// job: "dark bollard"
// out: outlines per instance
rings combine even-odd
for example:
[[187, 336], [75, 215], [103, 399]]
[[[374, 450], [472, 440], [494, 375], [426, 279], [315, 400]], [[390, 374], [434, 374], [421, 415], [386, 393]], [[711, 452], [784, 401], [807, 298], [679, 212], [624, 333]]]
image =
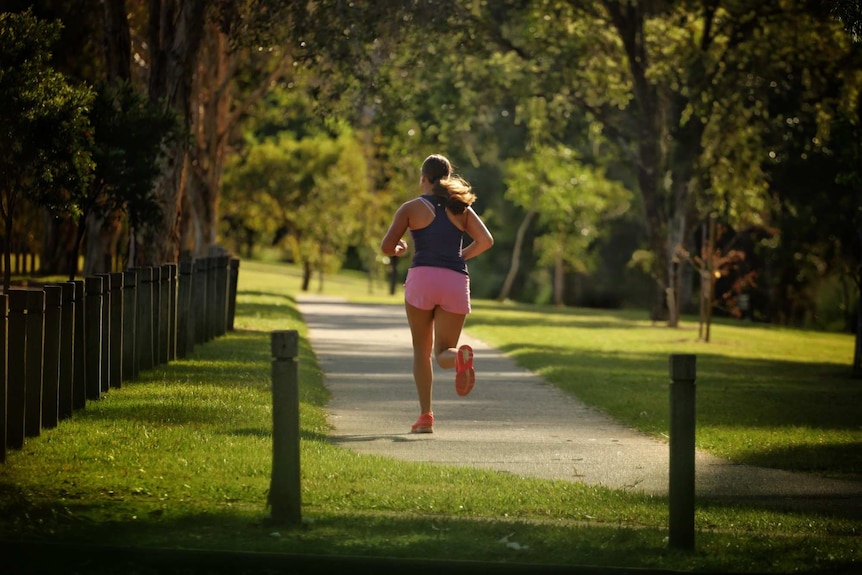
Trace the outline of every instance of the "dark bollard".
[[7, 409], [6, 438], [7, 446], [12, 449], [22, 449], [24, 442], [25, 385], [26, 329], [27, 291], [15, 289], [8, 292], [9, 304], [8, 326], [7, 401]]
[[162, 313], [162, 300], [163, 296], [162, 289], [162, 273], [160, 265], [152, 268], [153, 277], [152, 284], [152, 292], [153, 300], [152, 305], [153, 327], [152, 335], [153, 355], [153, 367], [158, 366], [163, 362], [164, 352], [161, 346], [163, 328], [162, 323], [166, 318]]
[[206, 322], [207, 314], [207, 283], [209, 262], [207, 258], [199, 258], [194, 261], [193, 301], [192, 306], [193, 309], [195, 344], [202, 344], [207, 342]]
[[44, 429], [51, 429], [56, 427], [59, 421], [60, 362], [61, 352], [61, 340], [62, 318], [61, 314], [62, 298], [62, 288], [58, 285], [47, 285], [43, 288], [45, 295], [43, 370], [42, 387], [41, 426]]
[[6, 435], [7, 417], [7, 359], [8, 327], [8, 296], [5, 294], [0, 294], [0, 463], [5, 463], [6, 459], [6, 451], [7, 439]]
[[137, 378], [136, 354], [137, 298], [137, 272], [133, 270], [123, 271], [123, 310], [122, 377], [126, 382]]
[[123, 364], [123, 324], [125, 315], [124, 306], [124, 274], [120, 272], [112, 272], [109, 276], [111, 296], [110, 319], [110, 355], [108, 363], [110, 371], [110, 388], [121, 388], [122, 384]]
[[176, 360], [177, 356], [177, 336], [178, 328], [177, 323], [178, 273], [178, 264], [166, 264], [168, 275], [168, 293], [169, 297], [168, 304], [168, 353], [167, 358], [168, 362]]
[[74, 352], [75, 312], [75, 284], [71, 282], [66, 282], [58, 284], [61, 290], [60, 329], [60, 345], [58, 373], [59, 384], [58, 395], [58, 419], [62, 420], [71, 417], [73, 410]]
[[27, 290], [26, 344], [25, 371], [25, 437], [39, 437], [42, 424], [42, 395], [43, 373], [45, 292], [40, 290]]
[[216, 263], [215, 301], [214, 314], [215, 323], [214, 326], [214, 336], [224, 336], [227, 330], [227, 294], [229, 287], [229, 276], [228, 272], [229, 260], [229, 256], [219, 256], [213, 259]]
[[179, 263], [179, 271], [177, 305], [177, 357], [182, 359], [187, 357], [193, 350], [194, 344], [194, 323], [192, 315], [192, 286], [194, 274], [194, 261], [185, 260]]
[[86, 326], [85, 280], [73, 280], [75, 305], [74, 312], [74, 328], [72, 402], [74, 410], [79, 410], [84, 408], [86, 404]]
[[85, 305], [86, 309], [85, 326], [85, 363], [86, 367], [85, 382], [85, 395], [87, 400], [97, 400], [101, 398], [102, 384], [102, 373], [103, 365], [102, 356], [103, 320], [102, 316], [103, 310], [103, 278], [97, 276], [85, 277]]
[[272, 519], [280, 523], [301, 524], [300, 463], [298, 372], [297, 366], [298, 346], [298, 332], [292, 330], [272, 332], [271, 345], [273, 358], [272, 371], [273, 415], [273, 457], [271, 483], [268, 499], [271, 510]]
[[690, 354], [670, 355], [670, 431], [669, 444], [670, 448], [669, 499], [669, 546], [679, 549], [693, 550], [695, 545], [695, 531], [694, 527], [695, 511], [695, 399], [696, 355]]
[[213, 256], [205, 258], [208, 260], [207, 279], [207, 294], [206, 325], [206, 341], [210, 341], [215, 338], [218, 313], [217, 306], [217, 294], [218, 258]]
[[107, 393], [111, 386], [111, 366], [110, 364], [112, 351], [111, 348], [112, 341], [111, 334], [111, 316], [112, 298], [110, 273], [95, 274], [102, 279], [102, 295], [101, 299], [102, 307], [102, 323], [101, 340], [102, 346], [101, 359], [102, 363], [101, 368], [101, 392]]
[[230, 269], [228, 295], [228, 306], [227, 329], [229, 331], [234, 331], [234, 325], [236, 306], [236, 301], [238, 280], [240, 260], [236, 258], [232, 258], [230, 261]]
[[171, 327], [170, 311], [172, 307], [170, 301], [171, 296], [170, 279], [170, 270], [168, 264], [159, 267], [160, 278], [159, 283], [159, 337], [158, 341], [159, 349], [158, 359], [160, 364], [167, 364], [170, 356], [169, 350], [171, 343], [170, 331]]
[[154, 323], [154, 283], [152, 266], [137, 269], [139, 278], [138, 291], [138, 305], [136, 347], [137, 360], [136, 365], [139, 371], [145, 371], [151, 369], [155, 366], [153, 341]]

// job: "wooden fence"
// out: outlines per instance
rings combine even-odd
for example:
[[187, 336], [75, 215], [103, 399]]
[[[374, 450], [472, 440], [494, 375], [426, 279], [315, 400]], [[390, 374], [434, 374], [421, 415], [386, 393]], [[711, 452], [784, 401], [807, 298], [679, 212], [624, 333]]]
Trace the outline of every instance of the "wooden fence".
[[152, 267], [136, 268], [38, 287], [14, 288], [0, 296], [0, 463], [5, 462], [7, 449], [21, 449], [26, 438], [39, 436], [42, 429], [52, 428], [110, 390], [138, 377], [140, 372], [188, 355], [196, 345], [205, 343], [233, 329], [239, 260], [223, 255]]

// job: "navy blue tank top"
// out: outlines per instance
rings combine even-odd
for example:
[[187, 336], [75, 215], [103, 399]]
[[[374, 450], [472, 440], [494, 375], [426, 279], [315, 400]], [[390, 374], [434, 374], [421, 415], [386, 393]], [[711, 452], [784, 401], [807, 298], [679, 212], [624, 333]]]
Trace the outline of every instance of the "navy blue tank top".
[[411, 230], [415, 251], [412, 261], [411, 267], [425, 266], [446, 268], [463, 273], [468, 274], [467, 266], [462, 256], [463, 232], [452, 223], [446, 213], [445, 199], [432, 195], [423, 195], [422, 198], [435, 207], [435, 217], [429, 225], [421, 229]]

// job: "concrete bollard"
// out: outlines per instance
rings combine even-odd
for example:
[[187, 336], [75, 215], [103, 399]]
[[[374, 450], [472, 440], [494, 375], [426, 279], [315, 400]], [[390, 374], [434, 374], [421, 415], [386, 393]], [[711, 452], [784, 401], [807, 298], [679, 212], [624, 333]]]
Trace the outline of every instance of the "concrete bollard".
[[41, 413], [41, 428], [46, 429], [52, 429], [56, 427], [59, 421], [60, 367], [61, 350], [62, 308], [62, 287], [58, 285], [46, 285], [43, 289], [45, 293], [43, 356], [42, 400]]
[[162, 267], [167, 268], [168, 280], [168, 318], [167, 359], [168, 363], [177, 359], [177, 343], [178, 321], [177, 317], [178, 311], [177, 299], [178, 297], [178, 265], [171, 263]]
[[8, 297], [4, 292], [0, 296], [0, 463], [5, 463], [6, 459], [7, 431], [6, 433], [7, 419], [7, 386], [8, 384], [7, 373], [8, 315]]
[[138, 374], [136, 363], [137, 295], [137, 289], [138, 273], [133, 270], [127, 270], [123, 272], [123, 324], [122, 377], [125, 382], [135, 379]]
[[206, 327], [206, 341], [210, 341], [214, 339], [217, 334], [216, 330], [216, 326], [218, 314], [217, 305], [217, 295], [218, 257], [210, 256], [204, 259], [208, 260], [207, 269], [207, 290]]
[[227, 295], [229, 287], [229, 256], [218, 256], [213, 258], [216, 263], [214, 307], [214, 336], [223, 336], [227, 330]]
[[670, 430], [669, 445], [670, 449], [669, 496], [669, 545], [675, 549], [693, 550], [695, 545], [694, 517], [695, 513], [695, 399], [696, 355], [690, 354], [674, 354], [669, 357], [670, 384]]
[[85, 289], [85, 280], [79, 279], [71, 282], [74, 286], [75, 295], [74, 324], [73, 367], [72, 400], [73, 410], [79, 410], [84, 408], [86, 404], [86, 316]]
[[8, 326], [7, 403], [6, 440], [8, 447], [12, 449], [22, 449], [24, 442], [25, 384], [25, 377], [27, 297], [26, 290], [13, 289], [8, 292], [9, 303]]
[[98, 276], [85, 277], [85, 305], [86, 309], [85, 326], [85, 363], [86, 367], [85, 386], [85, 395], [87, 400], [97, 400], [101, 398], [103, 361], [102, 356], [103, 345], [102, 341], [103, 335], [103, 278]]
[[194, 322], [192, 314], [192, 294], [194, 271], [194, 262], [190, 260], [180, 261], [179, 268], [177, 307], [177, 358], [185, 359], [193, 350], [194, 346]]
[[26, 292], [27, 303], [25, 367], [25, 414], [24, 429], [26, 437], [39, 437], [42, 425], [42, 394], [43, 372], [45, 291], [29, 289]]
[[273, 520], [280, 523], [301, 524], [299, 413], [298, 373], [298, 332], [291, 330], [272, 332], [271, 345], [273, 358], [272, 371], [273, 417], [273, 457], [271, 481], [268, 499]]
[[110, 321], [110, 355], [108, 363], [110, 371], [110, 388], [121, 388], [123, 377], [123, 342], [125, 314], [124, 303], [124, 274], [120, 272], [111, 272], [109, 276], [111, 299], [109, 323]]
[[70, 281], [59, 284], [62, 299], [60, 325], [60, 353], [59, 360], [58, 419], [62, 420], [71, 417], [73, 410], [74, 355], [75, 305], [75, 284]]
[[230, 266], [228, 294], [227, 331], [234, 331], [234, 324], [236, 308], [236, 301], [237, 291], [240, 260], [237, 258], [230, 258]]
[[207, 285], [209, 260], [206, 258], [197, 258], [194, 262], [193, 301], [193, 315], [195, 323], [194, 330], [196, 344], [202, 344], [208, 342], [207, 329], [207, 312], [208, 306], [207, 301], [208, 289]]
[[155, 366], [153, 341], [154, 323], [154, 283], [152, 267], [137, 268], [139, 281], [138, 286], [137, 313], [136, 322], [137, 326], [136, 343], [136, 367], [138, 372], [151, 369]]
[[111, 334], [111, 310], [112, 296], [110, 274], [106, 273], [95, 274], [102, 279], [101, 304], [102, 302], [102, 317], [101, 340], [102, 346], [101, 359], [102, 363], [101, 368], [101, 392], [107, 393], [111, 386], [111, 345], [112, 341]]
[[159, 319], [158, 358], [159, 364], [166, 364], [170, 361], [171, 331], [172, 323], [170, 315], [171, 309], [176, 307], [171, 305], [171, 295], [172, 291], [170, 286], [171, 270], [169, 264], [164, 264], [159, 267], [159, 306], [158, 311]]

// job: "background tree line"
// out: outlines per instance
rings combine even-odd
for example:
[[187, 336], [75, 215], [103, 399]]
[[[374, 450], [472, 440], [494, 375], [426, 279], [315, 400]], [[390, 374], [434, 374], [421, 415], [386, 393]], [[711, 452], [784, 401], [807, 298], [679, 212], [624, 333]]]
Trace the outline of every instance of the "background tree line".
[[[395, 206], [416, 194], [417, 167], [427, 153], [446, 152], [475, 187], [480, 209], [494, 232], [498, 247], [471, 266], [477, 296], [561, 304], [643, 307], [675, 326], [682, 311], [696, 311], [704, 299], [718, 312], [795, 325], [857, 330], [862, 248], [860, 125], [862, 74], [858, 3], [790, 0], [756, 3], [729, 0], [480, 2], [461, 0], [394, 0], [374, 3], [184, 0], [45, 0], [37, 2], [2, 1], [4, 15], [26, 10], [45, 27], [60, 25], [38, 48], [43, 67], [84, 93], [74, 107], [84, 124], [59, 139], [82, 151], [71, 164], [58, 155], [44, 164], [78, 166], [48, 186], [3, 169], [4, 191], [31, 188], [40, 193], [19, 192], [3, 239], [41, 250], [46, 271], [66, 268], [79, 229], [88, 272], [97, 271], [114, 252], [139, 266], [177, 260], [182, 252], [201, 254], [220, 242], [245, 255], [273, 245], [305, 267], [307, 288], [314, 273], [347, 264], [379, 275], [385, 269], [375, 248]], [[97, 93], [114, 109], [113, 127], [98, 127]], [[148, 159], [147, 165], [101, 174], [97, 171], [124, 165], [118, 158]], [[150, 184], [133, 190], [131, 180]]]

